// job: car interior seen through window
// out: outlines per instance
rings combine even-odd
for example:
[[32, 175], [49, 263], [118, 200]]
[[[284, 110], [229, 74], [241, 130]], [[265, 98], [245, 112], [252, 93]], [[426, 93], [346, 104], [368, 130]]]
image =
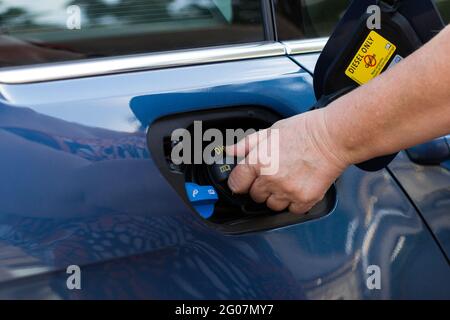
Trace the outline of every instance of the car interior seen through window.
[[[279, 40], [283, 41], [288, 40], [293, 40], [308, 39], [320, 37], [326, 37], [330, 35], [334, 27], [342, 16], [346, 8], [351, 2], [351, 0], [274, 0], [275, 6], [277, 31]], [[434, 0], [446, 24], [450, 22], [450, 0]]]
[[38, 1], [22, 0], [0, 0], [0, 67], [24, 65], [51, 62], [171, 50], [262, 41], [264, 40], [264, 32], [261, 0], [236, 1], [232, 0], [42, 0]]

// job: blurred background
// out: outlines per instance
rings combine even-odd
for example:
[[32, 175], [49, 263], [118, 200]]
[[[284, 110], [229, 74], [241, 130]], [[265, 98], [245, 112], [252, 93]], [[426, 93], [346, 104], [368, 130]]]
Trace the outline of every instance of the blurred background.
[[[0, 66], [11, 66], [94, 57], [99, 57], [201, 47], [207, 46], [264, 41], [266, 39], [264, 26], [263, 1], [258, 0], [83, 0], [0, 0]], [[276, 24], [279, 40], [286, 40], [322, 37], [329, 34], [350, 1], [346, 0], [273, 0], [276, 11]], [[450, 19], [450, 0], [435, 0], [446, 22]]]

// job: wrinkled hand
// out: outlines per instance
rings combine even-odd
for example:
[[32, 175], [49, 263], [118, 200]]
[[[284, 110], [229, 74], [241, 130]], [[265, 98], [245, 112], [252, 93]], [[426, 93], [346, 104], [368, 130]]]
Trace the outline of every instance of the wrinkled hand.
[[[272, 127], [250, 135], [240, 141], [235, 145], [227, 147], [226, 152], [229, 156], [246, 157], [235, 168], [229, 177], [228, 184], [231, 190], [236, 193], [249, 193], [256, 203], [266, 203], [269, 208], [276, 211], [281, 211], [287, 208], [293, 213], [305, 213], [324, 197], [325, 193], [336, 179], [349, 164], [341, 156], [341, 152], [338, 145], [333, 142], [327, 131], [323, 109], [319, 109], [277, 122]], [[273, 161], [279, 161], [275, 166], [276, 170], [272, 173], [265, 175], [262, 169], [274, 164]], [[278, 143], [278, 158], [270, 155], [270, 146], [274, 143]], [[274, 134], [274, 129], [278, 129], [278, 139], [270, 139]]]

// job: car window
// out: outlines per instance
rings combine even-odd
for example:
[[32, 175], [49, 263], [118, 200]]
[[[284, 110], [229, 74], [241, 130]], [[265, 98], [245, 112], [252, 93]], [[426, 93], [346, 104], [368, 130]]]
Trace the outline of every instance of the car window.
[[0, 66], [13, 66], [39, 63], [152, 52], [170, 50], [260, 41], [264, 40], [264, 32], [261, 5], [261, 0], [236, 1], [232, 0], [41, 0], [37, 1], [25, 0], [0, 0]]
[[[275, 0], [276, 20], [278, 38], [281, 40], [293, 40], [306, 39], [329, 36], [348, 5], [350, 4], [351, 0]], [[449, 24], [450, 18], [450, 0], [435, 0], [445, 22]]]
[[447, 24], [450, 23], [450, 0], [435, 0], [435, 2], [440, 11], [445, 23]]

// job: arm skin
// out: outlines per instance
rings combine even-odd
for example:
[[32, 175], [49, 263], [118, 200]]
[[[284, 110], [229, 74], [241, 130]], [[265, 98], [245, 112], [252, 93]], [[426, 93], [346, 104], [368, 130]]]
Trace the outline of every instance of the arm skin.
[[227, 147], [226, 154], [260, 160], [255, 164], [250, 164], [244, 160], [231, 173], [228, 183], [232, 191], [238, 193], [249, 193], [255, 201], [261, 203], [266, 202], [271, 209], [279, 211], [287, 208], [294, 213], [304, 213], [323, 198], [326, 191], [346, 167], [375, 157], [389, 154], [450, 133], [450, 60], [447, 56], [450, 52], [450, 25], [432, 40], [400, 63], [376, 78], [335, 101], [325, 108], [305, 113], [278, 122], [268, 130], [279, 129], [279, 169], [275, 174], [261, 175], [262, 162], [267, 165], [267, 159], [260, 159], [257, 149], [263, 149], [269, 144], [266, 139], [257, 134], [251, 135], [234, 146]]

